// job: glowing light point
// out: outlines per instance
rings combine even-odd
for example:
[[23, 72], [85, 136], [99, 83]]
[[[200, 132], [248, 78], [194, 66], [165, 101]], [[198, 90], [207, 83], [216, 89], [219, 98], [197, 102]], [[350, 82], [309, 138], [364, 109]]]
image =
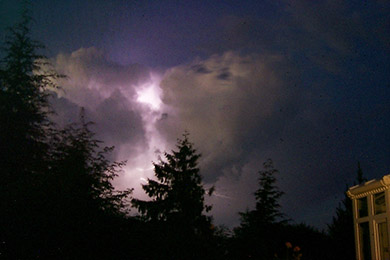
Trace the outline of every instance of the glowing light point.
[[143, 87], [138, 91], [137, 92], [137, 102], [143, 103], [147, 105], [152, 109], [155, 110], [159, 110], [160, 106], [161, 106], [160, 91], [159, 87], [154, 84], [145, 87]]

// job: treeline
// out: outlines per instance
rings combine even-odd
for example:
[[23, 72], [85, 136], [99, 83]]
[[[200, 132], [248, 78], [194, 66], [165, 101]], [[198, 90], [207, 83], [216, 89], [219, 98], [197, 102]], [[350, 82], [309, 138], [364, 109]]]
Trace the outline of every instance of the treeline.
[[[50, 65], [45, 57], [36, 53], [43, 46], [29, 37], [30, 18], [25, 14], [21, 23], [11, 29], [6, 42], [0, 69], [0, 204], [0, 256], [4, 259], [248, 259], [354, 259], [344, 257], [346, 252], [354, 254], [353, 237], [345, 237], [346, 223], [353, 223], [347, 198], [340, 207], [327, 234], [304, 224], [294, 225], [280, 210], [279, 199], [283, 193], [276, 187], [276, 171], [271, 160], [267, 160], [259, 174], [259, 188], [255, 193], [256, 209], [240, 213], [242, 223], [232, 231], [222, 227], [213, 226], [211, 216], [207, 215], [212, 207], [204, 202], [206, 196], [211, 196], [214, 188], [205, 191], [198, 166], [199, 153], [195, 150], [186, 133], [178, 141], [176, 149], [170, 153], [165, 153], [165, 158], [154, 165], [155, 179], [142, 186], [150, 200], [144, 201], [131, 197], [131, 189], [120, 191], [115, 190], [111, 183], [125, 162], [111, 162], [107, 156], [113, 149], [96, 140], [81, 110], [79, 122], [60, 128], [48, 119], [53, 112], [48, 99], [57, 79], [63, 76], [50, 69]], [[338, 251], [341, 238], [353, 243], [348, 248]], [[136, 208], [140, 215], [132, 218], [128, 213], [131, 207]]]

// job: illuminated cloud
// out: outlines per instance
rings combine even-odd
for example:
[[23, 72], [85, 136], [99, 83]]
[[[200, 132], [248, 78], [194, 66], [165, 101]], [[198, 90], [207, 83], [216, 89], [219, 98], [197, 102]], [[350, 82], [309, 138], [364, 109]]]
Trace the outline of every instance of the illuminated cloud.
[[105, 54], [96, 48], [82, 48], [70, 54], [61, 54], [56, 57], [56, 68], [69, 76], [55, 103], [62, 124], [77, 116], [79, 107], [84, 105], [91, 120], [95, 121], [99, 138], [116, 147], [115, 159], [129, 159], [125, 172], [115, 183], [118, 188], [136, 187], [136, 197], [141, 196], [140, 184], [153, 175], [151, 164], [162, 152], [170, 149], [185, 129], [189, 131], [191, 140], [202, 155], [200, 167], [207, 186], [215, 185], [217, 190], [210, 201], [214, 206], [213, 214], [217, 224], [237, 225], [238, 219], [237, 212], [253, 206], [253, 193], [256, 188], [257, 174], [266, 158], [272, 158], [279, 172], [279, 185], [286, 195], [282, 200], [283, 209], [291, 218], [321, 227], [330, 222], [335, 208], [342, 197], [345, 185], [352, 182], [357, 161], [361, 160], [368, 177], [385, 172], [388, 167], [389, 140], [385, 129], [389, 129], [388, 80], [386, 70], [388, 61], [389, 21], [385, 1], [377, 1], [366, 8], [361, 4], [354, 4], [347, 1], [324, 1], [318, 2], [286, 0], [264, 4], [264, 10], [240, 13], [225, 11], [199, 24], [199, 15], [194, 15], [188, 28], [188, 15], [161, 26], [155, 22], [163, 19], [147, 8], [141, 12], [151, 19], [127, 20], [126, 26], [120, 21], [112, 21], [116, 28], [120, 28], [120, 37], [104, 34], [109, 40], [105, 47], [112, 58], [124, 64], [135, 61], [152, 64], [166, 72], [160, 77], [141, 65], [121, 65], [106, 58]]
[[136, 97], [136, 87], [150, 81], [150, 77], [149, 70], [145, 67], [137, 64], [125, 66], [109, 61], [103, 52], [93, 47], [89, 48], [82, 48], [73, 52], [69, 55], [65, 54], [58, 54], [54, 61], [57, 71], [67, 76], [63, 84], [63, 91], [58, 92], [59, 96], [64, 96], [80, 105], [93, 109], [105, 99], [109, 97], [116, 91], [120, 91], [122, 95], [132, 102]]
[[[368, 179], [379, 177], [389, 172], [390, 158], [390, 101], [389, 81], [390, 5], [388, 0], [361, 1], [334, 0], [312, 1], [283, 0], [279, 1], [241, 1], [238, 7], [218, 1], [205, 1], [201, 4], [189, 1], [178, 5], [170, 1], [135, 1], [63, 1], [34, 1], [32, 12], [34, 19], [32, 37], [47, 45], [46, 53], [52, 57], [57, 70], [69, 77], [60, 83], [63, 87], [51, 101], [57, 113], [55, 120], [61, 125], [76, 121], [81, 107], [86, 107], [87, 119], [94, 121], [97, 138], [117, 147], [111, 159], [129, 160], [124, 171], [114, 184], [120, 189], [132, 187], [136, 188], [134, 196], [145, 198], [140, 185], [153, 175], [152, 163], [163, 152], [172, 148], [185, 129], [189, 131], [191, 140], [202, 155], [200, 167], [207, 187], [216, 185], [216, 192], [209, 202], [214, 205], [213, 214], [217, 224], [223, 223], [232, 226], [239, 224], [237, 212], [253, 207], [257, 173], [265, 159], [272, 158], [276, 168], [280, 170], [278, 185], [286, 194], [282, 199], [282, 209], [293, 219], [324, 228], [331, 220], [346, 185], [350, 185], [355, 177], [357, 160], [361, 162], [364, 173]], [[4, 39], [4, 29], [17, 21], [19, 1], [0, 1], [1, 9], [0, 39]], [[154, 68], [159, 69], [163, 75], [153, 72]], [[133, 62], [149, 65], [151, 69]]]
[[136, 188], [134, 196], [143, 196], [140, 184], [142, 180], [153, 175], [152, 163], [157, 157], [156, 150], [165, 148], [164, 142], [154, 128], [154, 124], [161, 116], [159, 109], [163, 106], [160, 100], [159, 79], [158, 75], [139, 65], [124, 66], [108, 61], [103, 52], [95, 48], [82, 48], [68, 55], [64, 54], [58, 55], [54, 61], [54, 65], [58, 72], [68, 77], [60, 81], [61, 89], [57, 91], [57, 96], [51, 100], [56, 113], [54, 119], [60, 126], [77, 121], [81, 106], [86, 108], [86, 119], [95, 123], [92, 128], [97, 134], [98, 139], [104, 141], [107, 146], [115, 145], [115, 149], [111, 159], [128, 161], [123, 173], [115, 181], [115, 186], [121, 189], [132, 187]]

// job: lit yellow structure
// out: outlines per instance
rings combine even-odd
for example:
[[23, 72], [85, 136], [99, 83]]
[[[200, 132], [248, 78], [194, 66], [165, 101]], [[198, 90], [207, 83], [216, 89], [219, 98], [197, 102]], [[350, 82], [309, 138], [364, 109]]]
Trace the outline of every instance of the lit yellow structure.
[[363, 184], [352, 187], [347, 191], [347, 195], [352, 199], [354, 220], [355, 238], [357, 260], [390, 260], [389, 244], [390, 238], [390, 175], [386, 175], [382, 179], [378, 180], [374, 179]]

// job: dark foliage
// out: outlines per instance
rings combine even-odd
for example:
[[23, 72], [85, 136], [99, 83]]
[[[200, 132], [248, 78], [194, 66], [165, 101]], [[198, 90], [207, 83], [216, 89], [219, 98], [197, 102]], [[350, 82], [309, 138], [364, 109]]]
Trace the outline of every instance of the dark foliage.
[[263, 165], [265, 170], [260, 171], [259, 183], [259, 187], [255, 194], [256, 202], [256, 206], [254, 210], [248, 210], [241, 214], [241, 225], [234, 230], [235, 235], [230, 239], [228, 257], [230, 259], [288, 259], [333, 259], [331, 254], [329, 237], [325, 234], [309, 226], [302, 224], [289, 224], [285, 216], [280, 210], [279, 200], [284, 193], [276, 187], [276, 179], [275, 175], [279, 172], [273, 166], [272, 160], [268, 159]]
[[205, 205], [204, 201], [205, 191], [202, 185], [201, 177], [197, 166], [197, 162], [200, 156], [193, 147], [193, 144], [189, 142], [187, 132], [182, 139], [178, 139], [177, 150], [165, 154], [166, 161], [162, 161], [154, 164], [156, 180], [149, 179], [147, 184], [142, 187], [152, 200], [146, 201], [134, 199], [133, 204], [139, 211], [144, 219], [151, 225], [156, 225], [164, 237], [159, 243], [160, 253], [171, 259], [198, 259], [211, 258], [211, 255], [207, 256], [208, 249], [212, 244], [210, 240], [212, 234], [211, 223], [211, 218], [203, 213], [210, 210], [211, 206]]
[[13, 186], [19, 181], [25, 178], [32, 178], [46, 170], [47, 165], [44, 163], [47, 158], [46, 154], [47, 144], [45, 143], [46, 131], [51, 125], [47, 118], [47, 116], [50, 110], [47, 98], [49, 94], [48, 89], [54, 85], [50, 83], [50, 78], [56, 77], [56, 74], [49, 74], [40, 70], [44, 63], [44, 57], [36, 54], [35, 50], [41, 46], [36, 42], [31, 40], [28, 35], [29, 29], [29, 17], [25, 14], [21, 23], [14, 28], [10, 30], [10, 36], [6, 43], [5, 47], [6, 55], [1, 62], [0, 75], [0, 149], [1, 158], [0, 161], [0, 166], [2, 170], [1, 183], [1, 187], [8, 191], [15, 190]]
[[[356, 252], [355, 251], [354, 226], [353, 219], [353, 212], [352, 201], [345, 193], [344, 198], [336, 209], [336, 214], [333, 218], [332, 223], [328, 227], [328, 232], [332, 240], [333, 244], [332, 248], [335, 255], [335, 259], [355, 259]], [[358, 161], [358, 166], [355, 184], [361, 184], [367, 180], [364, 178], [362, 170]], [[348, 188], [347, 186], [346, 192]]]
[[50, 65], [43, 56], [35, 52], [43, 46], [29, 38], [29, 24], [31, 20], [25, 12], [21, 23], [11, 29], [4, 49], [5, 55], [1, 62], [0, 73], [0, 164], [1, 173], [0, 180], [0, 255], [6, 259], [102, 259], [109, 259], [107, 252], [112, 256], [119, 254], [111, 249], [124, 244], [115, 237], [127, 237], [127, 241], [131, 241], [129, 234], [129, 226], [137, 230], [141, 223], [127, 219], [124, 213], [126, 198], [131, 191], [115, 192], [110, 182], [115, 176], [122, 164], [108, 161], [106, 155], [112, 148], [99, 148], [99, 142], [93, 138], [93, 133], [88, 130], [88, 125], [82, 121], [80, 127], [70, 126], [62, 130], [57, 130], [47, 117], [52, 112], [48, 100], [51, 89], [57, 87], [52, 81], [62, 76], [49, 69]]
[[279, 240], [279, 236], [282, 225], [287, 222], [285, 221], [284, 214], [280, 212], [279, 198], [284, 194], [275, 186], [276, 180], [275, 176], [278, 172], [273, 166], [273, 160], [269, 159], [263, 164], [264, 170], [259, 171], [259, 189], [254, 193], [256, 200], [256, 206], [254, 210], [249, 210], [240, 213], [241, 219], [241, 223], [239, 227], [235, 229], [235, 238], [237, 242], [235, 250], [233, 254], [235, 258], [246, 258], [255, 257], [259, 259], [272, 259], [277, 251]]
[[184, 134], [182, 140], [178, 139], [177, 150], [170, 154], [165, 152], [166, 161], [162, 161], [154, 164], [156, 180], [149, 179], [148, 184], [142, 185], [145, 191], [152, 200], [146, 201], [134, 199], [133, 204], [139, 211], [146, 220], [155, 221], [161, 221], [177, 223], [181, 223], [189, 227], [196, 233], [201, 232], [204, 227], [210, 226], [211, 219], [202, 213], [205, 211], [208, 212], [212, 207], [204, 204], [205, 191], [203, 187], [201, 178], [197, 164], [200, 154], [196, 154], [196, 151], [188, 139], [188, 134]]
[[243, 229], [247, 226], [254, 226], [273, 223], [274, 224], [284, 222], [284, 214], [280, 212], [280, 207], [279, 200], [284, 193], [277, 188], [275, 184], [276, 183], [276, 179], [275, 175], [279, 172], [273, 167], [273, 163], [271, 159], [269, 159], [263, 163], [264, 170], [259, 171], [259, 186], [258, 190], [254, 193], [256, 201], [256, 205], [255, 210], [245, 212], [240, 214], [241, 218], [241, 225]]
[[113, 150], [113, 147], [100, 147], [100, 141], [94, 139], [94, 133], [90, 131], [88, 127], [91, 123], [85, 123], [82, 110], [80, 120], [80, 126], [73, 124], [60, 131], [55, 142], [52, 146], [51, 170], [55, 179], [57, 179], [58, 187], [56, 194], [60, 193], [75, 207], [79, 202], [80, 211], [89, 212], [101, 211], [110, 214], [115, 214], [125, 215], [130, 201], [126, 200], [132, 190], [120, 191], [115, 191], [111, 182], [117, 175], [118, 170], [124, 165], [124, 162], [112, 162], [107, 159], [107, 154]]
[[106, 222], [111, 223], [113, 219], [125, 218], [128, 207], [127, 199], [132, 190], [120, 191], [115, 191], [111, 183], [123, 163], [111, 162], [106, 158], [112, 147], [100, 147], [100, 142], [93, 138], [94, 134], [88, 129], [89, 123], [85, 123], [82, 112], [80, 125], [73, 124], [58, 132], [55, 141], [52, 145], [50, 172], [46, 186], [51, 188], [46, 205], [50, 207], [49, 218], [56, 221], [51, 224], [51, 234], [61, 239], [54, 240], [58, 243], [54, 248], [61, 249], [61, 252], [49, 252], [54, 254], [65, 255], [74, 255], [74, 247], [84, 244], [87, 241], [94, 242], [83, 247], [87, 250], [80, 255], [84, 255], [90, 248], [91, 252], [104, 248], [102, 244], [98, 247], [99, 241], [105, 241], [103, 229], [106, 228]]
[[[360, 165], [360, 162], [358, 161], [357, 177], [356, 178], [357, 184], [362, 184], [362, 183], [367, 181], [368, 180], [364, 177], [363, 172]], [[356, 184], [355, 182], [354, 184]]]
[[9, 37], [5, 43], [4, 49], [5, 55], [1, 61], [0, 74], [0, 165], [1, 172], [0, 185], [0, 235], [3, 242], [3, 251], [19, 243], [25, 245], [17, 251], [21, 254], [32, 251], [36, 242], [39, 238], [42, 228], [41, 224], [46, 212], [46, 208], [43, 202], [45, 195], [44, 177], [49, 168], [49, 161], [47, 135], [51, 130], [52, 125], [47, 118], [50, 111], [48, 101], [49, 89], [55, 87], [51, 80], [60, 77], [54, 71], [40, 69], [47, 65], [43, 56], [37, 54], [36, 50], [42, 47], [39, 43], [29, 38], [29, 27], [30, 19], [25, 11], [21, 23], [10, 30]]
[[[301, 258], [299, 259], [306, 260], [304, 259], [329, 260], [336, 259], [332, 248], [332, 244], [330, 238], [325, 233], [305, 224], [286, 224], [280, 227], [280, 232], [278, 248], [277, 253], [277, 259], [287, 259], [288, 254], [290, 259], [294, 259], [290, 256], [297, 256], [301, 254]], [[291, 244], [291, 248], [288, 248], [289, 244]]]

